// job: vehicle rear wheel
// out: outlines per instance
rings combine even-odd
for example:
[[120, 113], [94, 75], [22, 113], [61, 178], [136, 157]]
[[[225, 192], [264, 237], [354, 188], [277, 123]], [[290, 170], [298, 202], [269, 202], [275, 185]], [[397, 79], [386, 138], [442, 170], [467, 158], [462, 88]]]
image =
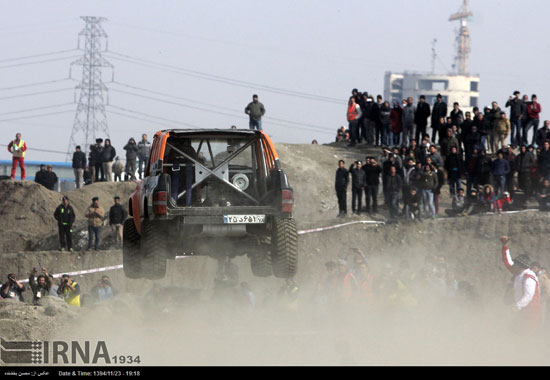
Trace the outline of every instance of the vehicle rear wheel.
[[251, 269], [254, 276], [261, 277], [267, 277], [273, 275], [271, 256], [269, 252], [265, 249], [259, 249], [249, 254]]
[[271, 245], [271, 256], [273, 273], [275, 277], [284, 278], [291, 278], [296, 274], [297, 264], [297, 230], [295, 220], [293, 219], [274, 218], [273, 223]]
[[125, 219], [123, 226], [123, 245], [122, 249], [123, 253], [123, 268], [126, 278], [137, 279], [142, 278], [141, 268], [140, 245], [140, 236], [135, 226], [133, 218]]
[[141, 252], [142, 258], [142, 269], [143, 277], [152, 280], [157, 280], [165, 277], [166, 273], [167, 260], [167, 256], [166, 252], [167, 248], [167, 240], [164, 232], [159, 224], [144, 220], [142, 227]]

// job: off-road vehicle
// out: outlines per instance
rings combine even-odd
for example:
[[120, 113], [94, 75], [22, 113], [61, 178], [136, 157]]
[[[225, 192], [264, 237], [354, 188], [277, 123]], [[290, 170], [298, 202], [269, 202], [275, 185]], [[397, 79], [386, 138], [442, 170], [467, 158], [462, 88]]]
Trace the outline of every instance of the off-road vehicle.
[[208, 255], [221, 261], [245, 254], [249, 256], [253, 274], [262, 277], [273, 275], [282, 278], [294, 277], [297, 265], [297, 233], [295, 221], [292, 216], [293, 202], [293, 191], [282, 168], [276, 151], [269, 137], [261, 131], [232, 129], [225, 130], [217, 129], [172, 129], [160, 131], [155, 134], [144, 176], [129, 199], [128, 209], [130, 218], [125, 221], [123, 235], [123, 264], [125, 275], [130, 278], [160, 279], [165, 276], [168, 260], [180, 255]]

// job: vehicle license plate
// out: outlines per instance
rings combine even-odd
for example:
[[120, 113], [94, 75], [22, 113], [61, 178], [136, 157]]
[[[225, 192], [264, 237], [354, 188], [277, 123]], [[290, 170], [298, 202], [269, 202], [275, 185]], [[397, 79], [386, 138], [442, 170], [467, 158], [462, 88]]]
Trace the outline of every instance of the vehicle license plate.
[[265, 223], [265, 215], [224, 215], [224, 223], [227, 224], [260, 224]]

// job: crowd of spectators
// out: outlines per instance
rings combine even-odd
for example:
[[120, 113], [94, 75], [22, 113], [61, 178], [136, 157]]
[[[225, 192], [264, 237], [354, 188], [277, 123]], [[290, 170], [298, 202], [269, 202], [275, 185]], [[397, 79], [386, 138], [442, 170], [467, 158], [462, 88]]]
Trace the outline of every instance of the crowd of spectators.
[[65, 300], [68, 305], [76, 307], [89, 306], [109, 300], [116, 296], [118, 292], [113, 286], [108, 276], [104, 274], [91, 289], [88, 293], [84, 293], [77, 281], [74, 280], [70, 274], [59, 275], [57, 279], [43, 267], [40, 274], [37, 275], [37, 269], [33, 268], [30, 272], [27, 283], [29, 287], [22, 281], [18, 279], [16, 274], [12, 273], [7, 275], [7, 281], [3, 283], [0, 289], [0, 299], [14, 299], [25, 303], [24, 295], [28, 287], [30, 291], [29, 299], [33, 305], [43, 306], [42, 300], [48, 297], [57, 297]]
[[[550, 211], [550, 121], [546, 120], [542, 127], [538, 129], [541, 106], [535, 95], [521, 97], [518, 90], [509, 98], [504, 107], [510, 107], [510, 117], [494, 102], [482, 111], [477, 107], [464, 113], [456, 102], [450, 111], [440, 94], [431, 108], [422, 95], [415, 106], [411, 97], [400, 102], [394, 101], [392, 107], [378, 95], [376, 101], [372, 96], [354, 89], [349, 100], [347, 112], [348, 128], [342, 127], [337, 130], [336, 142], [346, 141], [351, 148], [363, 143], [367, 146], [382, 147], [377, 155], [367, 155], [364, 161], [356, 160], [347, 169], [344, 160], [339, 160], [335, 183], [340, 217], [347, 215], [347, 186], [351, 182], [351, 211], [355, 214], [365, 213], [378, 214], [378, 193], [382, 191], [384, 204], [392, 220], [399, 218], [411, 219], [436, 218], [440, 213], [440, 198], [443, 187], [447, 184], [453, 205], [444, 212], [447, 216], [470, 215], [477, 213], [527, 209], [529, 201], [537, 200], [539, 210]], [[429, 124], [432, 134], [426, 133]], [[363, 195], [366, 203], [363, 209]]]
[[147, 161], [150, 153], [151, 145], [146, 134], [142, 134], [142, 138], [137, 144], [134, 138], [130, 138], [123, 148], [125, 152], [126, 163], [123, 164], [115, 149], [111, 144], [110, 139], [97, 138], [96, 143], [90, 146], [89, 154], [87, 160], [87, 165], [85, 155], [81, 150], [80, 146], [77, 146], [73, 155], [73, 162], [72, 166], [75, 172], [75, 180], [77, 184], [77, 188], [80, 188], [79, 184], [88, 184], [103, 181], [121, 181], [142, 179]]

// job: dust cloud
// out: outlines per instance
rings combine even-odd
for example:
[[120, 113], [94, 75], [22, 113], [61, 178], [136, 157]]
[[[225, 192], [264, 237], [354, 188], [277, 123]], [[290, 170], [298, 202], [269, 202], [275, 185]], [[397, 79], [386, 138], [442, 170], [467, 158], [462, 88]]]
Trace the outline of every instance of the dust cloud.
[[[234, 287], [218, 288], [214, 287], [215, 260], [204, 258], [203, 273], [208, 273], [210, 285], [199, 289], [193, 286], [197, 282], [181, 277], [171, 286], [148, 282], [133, 281], [130, 287], [111, 302], [82, 309], [78, 320], [55, 331], [54, 340], [105, 341], [110, 355], [139, 356], [142, 365], [162, 366], [201, 365], [242, 365], [246, 366], [279, 365], [301, 366], [356, 365], [547, 365], [549, 355], [548, 336], [526, 334], [511, 306], [502, 303], [502, 293], [489, 295], [460, 288], [451, 295], [429, 281], [409, 281], [406, 290], [396, 285], [395, 278], [410, 279], [424, 272], [422, 268], [427, 253], [426, 246], [410, 244], [406, 258], [409, 266], [398, 265], [404, 260], [394, 254], [391, 261], [378, 257], [370, 261], [378, 285], [375, 298], [366, 299], [362, 294], [348, 299], [326, 290], [327, 272], [322, 269], [312, 272], [316, 266], [302, 266], [297, 277], [298, 292], [285, 294], [285, 281], [281, 279], [252, 277], [247, 257], [238, 257], [233, 260], [239, 268], [241, 282], [246, 282], [255, 295], [254, 308], [250, 304], [248, 296], [240, 284]], [[319, 252], [318, 260], [324, 256]]]

